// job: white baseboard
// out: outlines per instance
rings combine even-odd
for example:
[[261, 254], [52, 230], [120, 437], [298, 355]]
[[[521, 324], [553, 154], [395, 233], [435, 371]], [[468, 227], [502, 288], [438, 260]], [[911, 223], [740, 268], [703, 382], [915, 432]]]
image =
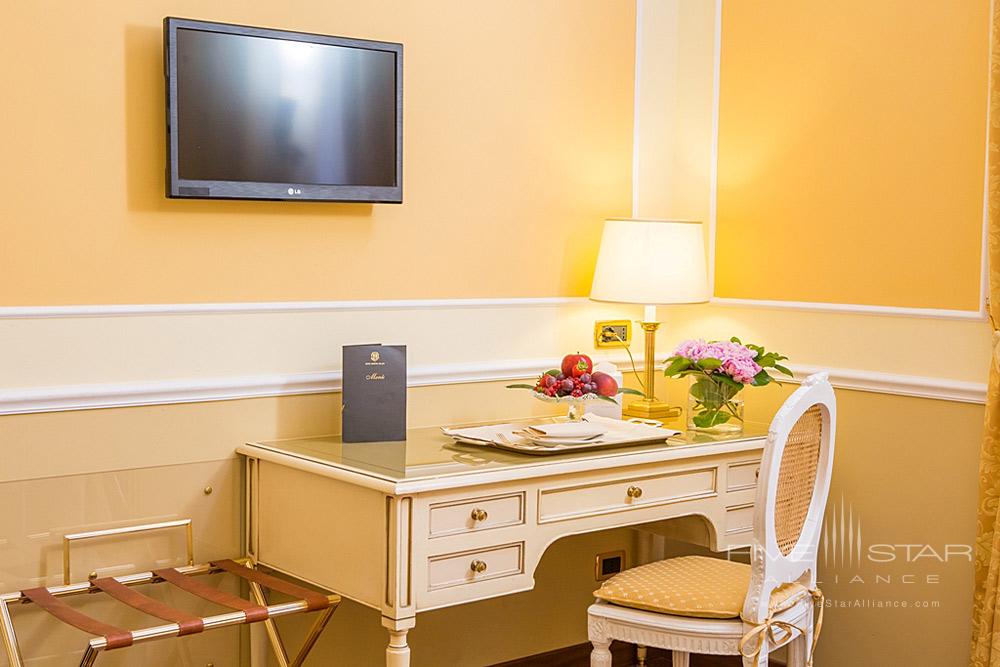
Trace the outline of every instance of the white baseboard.
[[[0, 415], [63, 411], [241, 399], [263, 397], [337, 392], [341, 390], [342, 372], [327, 371], [220, 378], [28, 388], [0, 392]], [[981, 404], [985, 402], [986, 384], [935, 378], [894, 374], [854, 369], [829, 369], [800, 365], [791, 367], [798, 382], [814, 371], [827, 370], [835, 387], [846, 389], [931, 399]], [[419, 366], [408, 370], [408, 387], [524, 379], [535, 376], [543, 369], [558, 365], [557, 359], [520, 359], [511, 361]], [[614, 358], [624, 370], [628, 367], [625, 358]]]

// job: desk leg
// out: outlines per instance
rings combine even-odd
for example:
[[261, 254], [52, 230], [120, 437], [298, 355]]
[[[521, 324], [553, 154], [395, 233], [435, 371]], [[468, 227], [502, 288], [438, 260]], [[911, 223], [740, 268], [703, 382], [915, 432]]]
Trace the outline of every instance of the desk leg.
[[415, 626], [415, 617], [397, 620], [382, 616], [382, 624], [389, 630], [389, 642], [386, 652], [386, 667], [410, 667], [410, 649], [407, 643], [407, 632]]

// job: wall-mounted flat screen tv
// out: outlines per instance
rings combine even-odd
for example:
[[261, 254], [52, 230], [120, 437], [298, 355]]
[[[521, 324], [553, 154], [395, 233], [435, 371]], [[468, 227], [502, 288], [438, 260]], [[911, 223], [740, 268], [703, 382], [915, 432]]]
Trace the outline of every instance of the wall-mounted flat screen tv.
[[307, 200], [398, 203], [402, 201], [402, 44], [258, 28], [166, 17], [164, 21], [164, 48], [167, 112], [167, 197], [180, 198]]

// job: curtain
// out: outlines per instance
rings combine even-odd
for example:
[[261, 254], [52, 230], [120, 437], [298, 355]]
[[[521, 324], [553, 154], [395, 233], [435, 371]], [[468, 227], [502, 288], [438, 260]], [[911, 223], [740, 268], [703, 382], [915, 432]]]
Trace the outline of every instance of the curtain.
[[1000, 560], [1000, 333], [997, 328], [1000, 317], [1000, 5], [993, 13], [990, 76], [990, 122], [988, 132], [988, 230], [989, 296], [988, 308], [994, 332], [985, 417], [985, 432], [981, 450], [979, 484], [979, 506], [977, 522], [977, 541], [975, 547], [975, 587], [973, 616], [972, 667], [1000, 667]]

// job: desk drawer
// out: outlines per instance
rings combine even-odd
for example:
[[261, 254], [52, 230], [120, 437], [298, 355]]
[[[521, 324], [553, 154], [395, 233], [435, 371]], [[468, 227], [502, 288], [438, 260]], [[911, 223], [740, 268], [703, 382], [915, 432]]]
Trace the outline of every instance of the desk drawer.
[[725, 531], [727, 535], [731, 534], [749, 532], [753, 530], [754, 508], [753, 504], [726, 507], [726, 527]]
[[462, 500], [430, 505], [429, 512], [429, 536], [436, 537], [478, 531], [524, 523], [524, 492], [467, 500]]
[[727, 469], [727, 491], [731, 492], [756, 488], [761, 462], [756, 460], [737, 464], [730, 464]]
[[428, 560], [428, 590], [435, 590], [520, 574], [524, 571], [524, 542], [431, 557]]
[[539, 492], [538, 523], [544, 523], [634, 509], [717, 495], [717, 467], [703, 469], [641, 476], [559, 488], [543, 489]]

